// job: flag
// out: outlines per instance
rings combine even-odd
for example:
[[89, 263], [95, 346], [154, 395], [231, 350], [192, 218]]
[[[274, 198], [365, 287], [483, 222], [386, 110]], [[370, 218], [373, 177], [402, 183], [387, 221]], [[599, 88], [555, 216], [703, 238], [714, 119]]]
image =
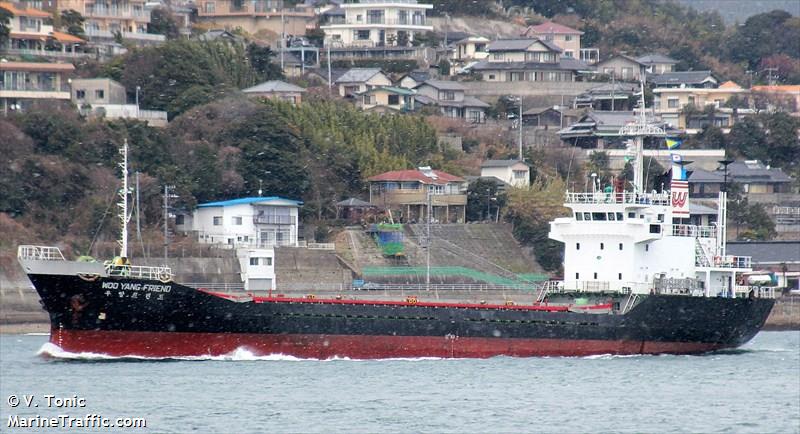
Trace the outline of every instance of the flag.
[[682, 143], [682, 140], [678, 138], [667, 138], [665, 139], [666, 143], [666, 146], [670, 149], [676, 149], [680, 147]]

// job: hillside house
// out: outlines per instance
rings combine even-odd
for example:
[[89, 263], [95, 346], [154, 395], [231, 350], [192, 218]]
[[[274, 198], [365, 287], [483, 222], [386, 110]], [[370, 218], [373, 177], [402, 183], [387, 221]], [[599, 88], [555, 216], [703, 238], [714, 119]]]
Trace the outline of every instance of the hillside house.
[[636, 58], [636, 61], [645, 66], [649, 74], [661, 74], [673, 72], [677, 63], [676, 60], [662, 54], [656, 53], [651, 53]]
[[476, 98], [465, 95], [465, 90], [464, 86], [457, 82], [452, 81], [434, 80], [429, 80], [415, 87], [416, 93], [415, 100], [418, 108], [427, 106], [439, 108], [443, 116], [462, 119], [468, 122], [477, 123], [481, 123], [485, 121], [485, 112], [490, 106], [490, 105]]
[[522, 116], [523, 120], [523, 124], [526, 128], [530, 127], [538, 129], [553, 129], [558, 130], [577, 121], [578, 117], [586, 111], [581, 109], [573, 109], [566, 107], [552, 106], [550, 107], [537, 107], [531, 108], [523, 112]]
[[137, 104], [128, 104], [127, 92], [123, 85], [109, 78], [92, 78], [90, 79], [73, 79], [71, 85], [71, 100], [78, 108], [81, 113], [86, 116], [93, 116], [108, 119], [135, 119], [145, 122], [152, 127], [165, 127], [168, 122], [167, 111], [144, 110]]
[[[654, 99], [653, 107], [663, 120], [677, 128], [684, 129], [691, 134], [696, 133], [711, 123], [727, 132], [741, 117], [753, 114], [753, 110], [745, 108], [736, 109], [724, 107], [725, 103], [734, 96], [745, 98], [751, 93], [732, 82], [726, 82], [720, 87], [657, 87], [653, 89]], [[704, 112], [708, 106], [714, 107], [713, 118]], [[692, 115], [690, 108], [697, 112]]]
[[502, 181], [507, 184], [517, 187], [524, 187], [530, 185], [530, 165], [524, 161], [516, 160], [486, 160], [481, 165], [481, 178], [490, 177], [494, 177]]
[[704, 71], [686, 71], [672, 72], [660, 74], [647, 74], [647, 82], [657, 88], [715, 88], [719, 86], [719, 80], [713, 75], [711, 71], [706, 70]]
[[638, 84], [621, 82], [614, 83], [605, 83], [591, 88], [576, 97], [573, 102], [573, 107], [581, 109], [591, 109], [599, 111], [631, 111], [639, 100], [633, 97], [638, 93], [640, 88]]
[[70, 98], [70, 89], [69, 80], [75, 68], [71, 63], [8, 62], [0, 62], [0, 104], [4, 115], [14, 111], [26, 110], [37, 101], [61, 101], [68, 102]]
[[300, 104], [302, 101], [302, 96], [306, 89], [280, 80], [270, 80], [245, 89], [242, 92], [251, 97], [282, 100], [295, 104]]
[[[637, 118], [633, 111], [590, 111], [579, 117], [578, 121], [559, 131], [558, 134], [562, 141], [572, 145], [588, 149], [607, 149], [612, 148], [625, 149], [625, 141], [630, 138], [620, 134], [620, 130], [624, 125], [635, 122]], [[676, 136], [682, 132], [675, 129], [666, 124], [657, 117], [655, 118], [650, 117], [648, 123], [655, 124], [664, 129], [669, 136]], [[653, 137], [655, 138], [645, 138], [645, 146], [663, 146], [663, 138]]]
[[379, 68], [352, 68], [335, 80], [334, 83], [338, 88], [340, 97], [354, 97], [357, 93], [362, 93], [370, 89], [381, 86], [392, 86], [392, 83], [388, 76], [382, 72]]
[[238, 28], [252, 34], [265, 31], [278, 35], [282, 33], [289, 35], [305, 36], [307, 29], [316, 27], [317, 18], [312, 7], [299, 4], [289, 7], [285, 6], [283, 0], [251, 0], [247, 1], [235, 0], [198, 0], [196, 4], [197, 18], [199, 22], [233, 31]]
[[571, 58], [562, 58], [561, 54], [562, 50], [552, 43], [537, 39], [503, 39], [491, 42], [486, 49], [488, 55], [486, 59], [471, 66], [470, 70], [481, 74], [484, 81], [510, 82], [517, 81], [575, 81], [578, 73], [591, 69], [588, 65], [578, 60]]
[[463, 62], [473, 60], [482, 60], [489, 56], [486, 48], [491, 41], [487, 38], [482, 36], [469, 36], [459, 40], [454, 43], [455, 48], [453, 56], [453, 60]]
[[415, 91], [399, 87], [387, 86], [382, 86], [366, 90], [365, 92], [355, 94], [358, 107], [364, 110], [391, 112], [406, 112], [414, 110], [414, 99]]
[[87, 44], [85, 40], [72, 35], [54, 30], [51, 13], [41, 10], [27, 7], [21, 4], [16, 4], [9, 2], [0, 2], [0, 9], [4, 9], [12, 14], [8, 24], [9, 34], [5, 46], [0, 46], [0, 52], [15, 55], [36, 56], [60, 58], [72, 58], [89, 56], [92, 54], [82, 52], [80, 48]]
[[428, 80], [432, 79], [431, 72], [425, 71], [415, 70], [403, 75], [398, 81], [398, 86], [404, 88], [409, 89], [413, 89], [422, 83]]
[[343, 3], [324, 14], [320, 27], [325, 32], [324, 45], [334, 48], [363, 47], [408, 46], [413, 42], [417, 34], [433, 31], [433, 27], [427, 20], [426, 13], [434, 5], [419, 3], [415, 0], [381, 0]]
[[646, 73], [647, 65], [639, 61], [635, 58], [624, 54], [619, 54], [611, 57], [596, 64], [597, 71], [602, 74], [623, 81], [639, 81], [642, 75]]
[[182, 214], [176, 216], [176, 230], [193, 234], [199, 242], [235, 249], [241, 265], [243, 282], [248, 291], [262, 291], [275, 289], [275, 247], [281, 246], [298, 247], [298, 218], [301, 202], [277, 197], [249, 197], [224, 201], [199, 204], [191, 216]]
[[[793, 192], [792, 182], [794, 180], [780, 169], [767, 166], [757, 160], [735, 161], [728, 166], [727, 183], [738, 183], [742, 188], [743, 194], [753, 201], [760, 203], [774, 203], [780, 199], [776, 194], [789, 194]], [[697, 197], [716, 198], [725, 182], [725, 172], [721, 168], [714, 171], [708, 171], [700, 169], [695, 169], [689, 174], [690, 194]], [[773, 199], [769, 199], [769, 195], [775, 195]]]
[[581, 44], [581, 37], [584, 32], [553, 22], [546, 22], [541, 24], [528, 26], [520, 35], [525, 38], [533, 38], [543, 40], [552, 43], [563, 51], [564, 57], [580, 58]]
[[431, 221], [438, 223], [464, 223], [467, 199], [466, 188], [466, 181], [460, 177], [426, 167], [420, 167], [419, 169], [391, 171], [368, 178], [370, 193], [370, 203], [379, 207], [392, 210], [394, 216], [405, 222], [421, 222], [426, 221], [428, 214], [428, 206], [429, 200], [431, 205]]
[[151, 10], [145, 6], [147, 0], [121, 0], [110, 2], [103, 0], [58, 0], [57, 5], [59, 11], [74, 10], [78, 12], [85, 18], [84, 29], [86, 35], [90, 41], [100, 44], [115, 44], [116, 35], [120, 35], [126, 41], [139, 45], [157, 44], [165, 41], [165, 35], [147, 33], [147, 28], [150, 18]]

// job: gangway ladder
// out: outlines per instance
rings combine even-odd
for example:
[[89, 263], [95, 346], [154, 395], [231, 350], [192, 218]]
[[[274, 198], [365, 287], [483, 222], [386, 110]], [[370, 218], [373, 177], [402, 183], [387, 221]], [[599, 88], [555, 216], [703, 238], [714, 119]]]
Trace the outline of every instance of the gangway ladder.
[[535, 304], [541, 304], [550, 292], [554, 291], [557, 287], [557, 282], [548, 280], [542, 283], [537, 295], [536, 299]]
[[695, 262], [696, 266], [706, 267], [710, 267], [711, 263], [707, 254], [706, 250], [698, 239], [696, 237], [695, 242]]
[[631, 310], [635, 305], [638, 300], [638, 294], [631, 292], [629, 296], [626, 300], [620, 313], [624, 315], [625, 314]]

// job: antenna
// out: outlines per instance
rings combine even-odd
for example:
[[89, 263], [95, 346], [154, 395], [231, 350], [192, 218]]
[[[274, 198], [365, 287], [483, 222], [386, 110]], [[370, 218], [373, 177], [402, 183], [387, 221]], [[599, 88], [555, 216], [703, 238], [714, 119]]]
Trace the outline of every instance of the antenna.
[[640, 75], [640, 94], [639, 113], [634, 122], [624, 125], [620, 128], [619, 133], [622, 136], [632, 136], [633, 140], [635, 160], [634, 167], [634, 180], [633, 184], [636, 192], [642, 192], [644, 175], [643, 170], [643, 138], [646, 136], [655, 136], [664, 137], [666, 134], [663, 129], [653, 124], [648, 124], [646, 115], [645, 96], [645, 80], [644, 75]]
[[128, 143], [126, 138], [119, 152], [122, 156], [122, 161], [118, 164], [121, 169], [123, 182], [122, 189], [119, 190], [119, 195], [121, 200], [118, 204], [120, 211], [118, 215], [121, 222], [121, 232], [120, 239], [118, 242], [120, 246], [120, 257], [124, 259], [128, 258], [128, 222], [131, 216], [128, 211], [128, 196], [130, 192], [128, 184]]
[[170, 213], [169, 212], [169, 199], [178, 197], [175, 195], [170, 193], [170, 191], [174, 191], [175, 187], [174, 185], [165, 185], [164, 188], [164, 256], [165, 264], [168, 257], [169, 235], [168, 230]]

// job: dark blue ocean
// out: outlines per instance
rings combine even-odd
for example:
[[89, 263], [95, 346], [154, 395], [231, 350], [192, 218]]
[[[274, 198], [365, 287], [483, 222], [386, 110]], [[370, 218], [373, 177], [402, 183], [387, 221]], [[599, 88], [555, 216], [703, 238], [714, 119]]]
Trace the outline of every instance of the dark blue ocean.
[[[538, 432], [559, 433], [610, 432], [673, 432], [800, 433], [800, 332], [788, 332], [763, 332], [741, 349], [698, 356], [602, 356], [579, 358], [494, 358], [486, 360], [302, 360], [281, 356], [255, 358], [243, 351], [228, 357], [200, 360], [107, 360], [97, 356], [68, 360], [41, 357], [41, 349], [57, 354], [59, 350], [49, 346], [46, 335], [0, 335], [0, 432], [151, 432], [158, 433], [213, 432], [229, 433], [264, 432], [441, 432], [464, 433]], [[97, 415], [114, 421], [118, 418], [144, 418], [148, 427], [110, 430], [8, 428], [9, 419], [55, 417], [59, 415], [88, 421], [87, 415]], [[47, 407], [46, 395], [83, 400], [81, 407]], [[9, 403], [11, 394], [21, 401], [14, 408]], [[24, 397], [32, 400], [29, 408]]]

